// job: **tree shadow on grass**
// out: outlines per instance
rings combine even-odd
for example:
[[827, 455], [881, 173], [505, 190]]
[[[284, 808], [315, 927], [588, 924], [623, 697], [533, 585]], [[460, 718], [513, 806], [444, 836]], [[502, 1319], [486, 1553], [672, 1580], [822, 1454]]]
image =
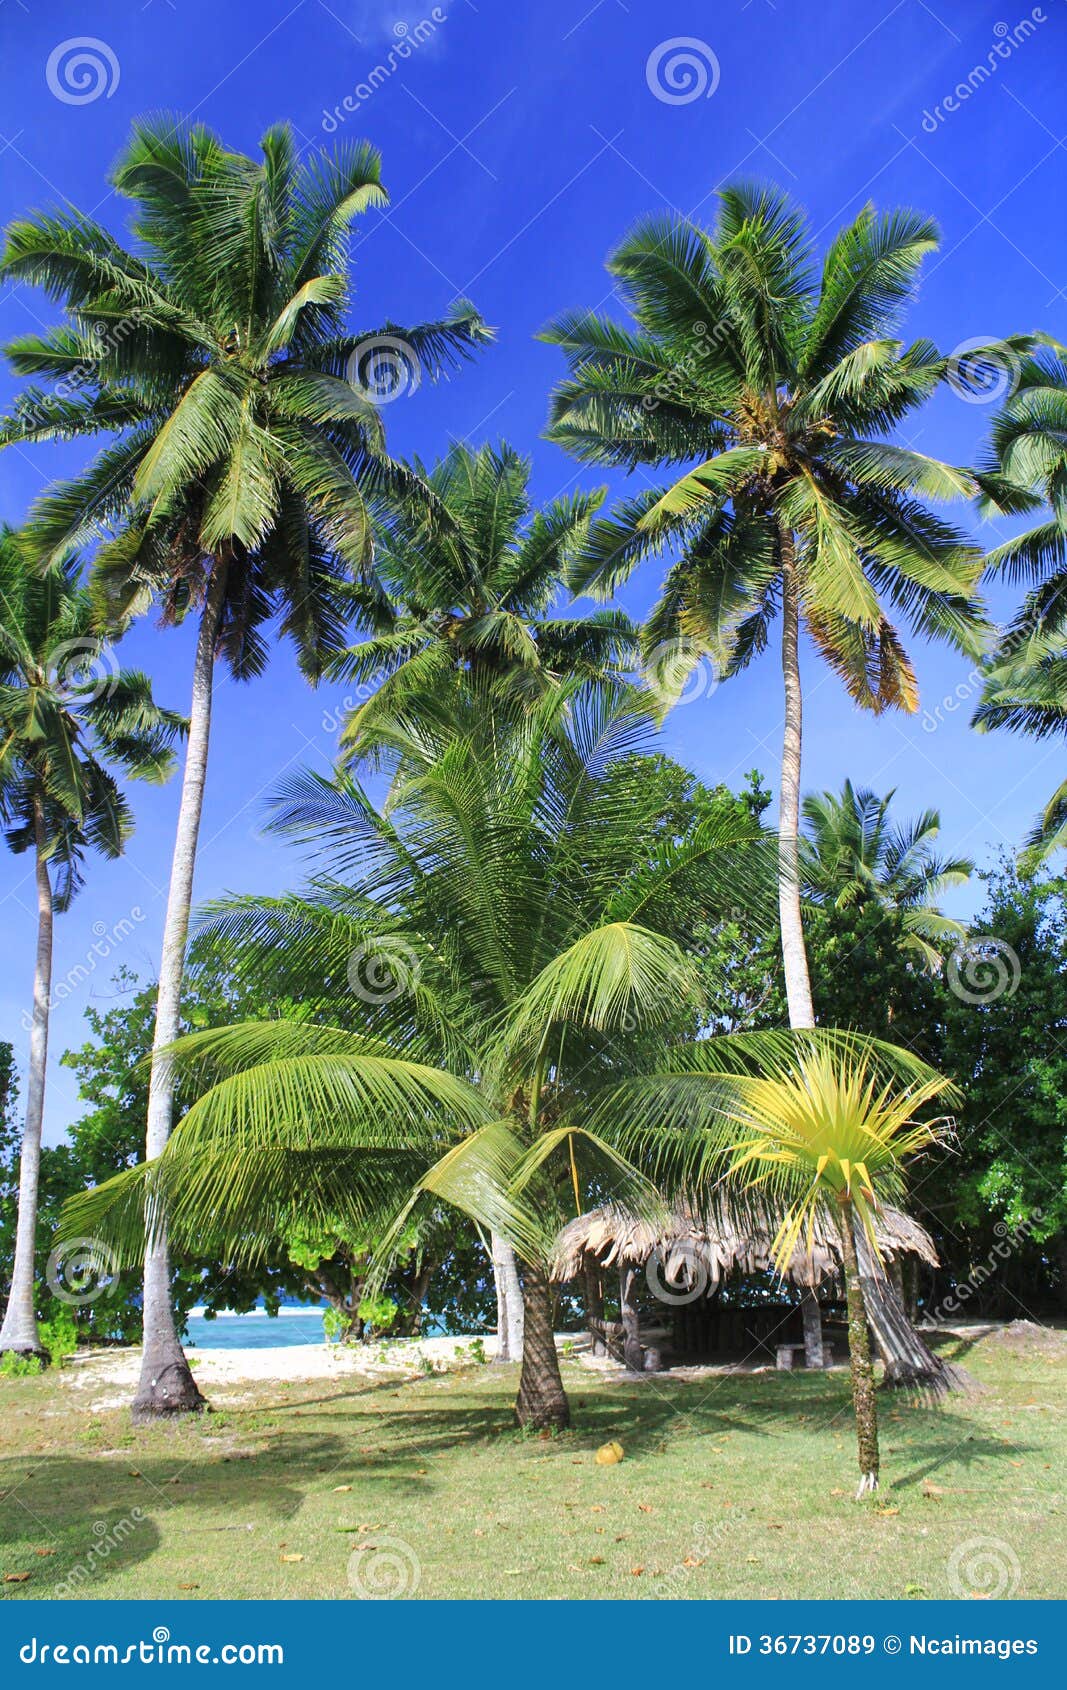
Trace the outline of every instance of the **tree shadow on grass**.
[[114, 1575], [151, 1558], [160, 1545], [164, 1521], [169, 1538], [188, 1531], [191, 1542], [205, 1533], [227, 1532], [238, 1545], [243, 1534], [273, 1520], [283, 1521], [298, 1511], [308, 1490], [345, 1455], [345, 1443], [339, 1438], [291, 1438], [282, 1459], [276, 1450], [238, 1459], [189, 1445], [168, 1455], [131, 1451], [118, 1459], [92, 1459], [64, 1454], [43, 1454], [0, 1461], [0, 1577], [30, 1573], [29, 1580], [2, 1584], [5, 1598], [106, 1597]]

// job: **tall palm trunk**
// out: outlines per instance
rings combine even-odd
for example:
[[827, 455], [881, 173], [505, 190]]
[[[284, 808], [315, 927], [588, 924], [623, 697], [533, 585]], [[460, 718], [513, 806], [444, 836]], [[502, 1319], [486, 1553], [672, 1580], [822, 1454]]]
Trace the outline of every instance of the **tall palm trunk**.
[[[784, 972], [790, 1025], [794, 1030], [814, 1027], [815, 1018], [800, 899], [799, 850], [802, 732], [802, 695], [799, 666], [800, 605], [793, 535], [785, 527], [779, 531], [783, 612], [782, 657], [785, 703], [779, 830], [779, 904]], [[939, 1394], [968, 1387], [971, 1382], [965, 1372], [954, 1370], [932, 1354], [909, 1323], [901, 1300], [886, 1276], [864, 1272], [861, 1290], [885, 1366], [887, 1384], [921, 1386]], [[864, 1256], [864, 1238], [852, 1244]]]
[[525, 1264], [523, 1269], [524, 1331], [521, 1375], [515, 1410], [519, 1425], [538, 1430], [565, 1429], [570, 1423], [569, 1405], [560, 1372], [554, 1337], [554, 1297], [551, 1285], [543, 1267]]
[[779, 535], [782, 581], [782, 660], [785, 714], [780, 789], [779, 842], [779, 909], [784, 972], [790, 1025], [793, 1029], [814, 1027], [814, 1011], [801, 909], [799, 863], [802, 731], [802, 696], [799, 662], [800, 605], [794, 542], [791, 532], [783, 526]]
[[851, 1387], [857, 1431], [858, 1457], [861, 1476], [856, 1499], [878, 1488], [879, 1456], [876, 1400], [866, 1311], [855, 1246], [853, 1205], [848, 1197], [840, 1199], [839, 1222], [847, 1300]]
[[523, 1296], [514, 1249], [503, 1237], [493, 1234], [491, 1238], [491, 1251], [497, 1306], [497, 1350], [495, 1359], [499, 1362], [517, 1362], [522, 1359], [524, 1322], [523, 1307]]
[[0, 1333], [0, 1352], [45, 1355], [37, 1329], [35, 1305], [35, 1254], [41, 1141], [46, 1078], [53, 947], [53, 896], [46, 854], [46, 841], [42, 801], [38, 793], [34, 800], [34, 829], [38, 922], [26, 1111], [21, 1151], [17, 1228], [11, 1287]]
[[[172, 1065], [158, 1053], [179, 1036], [180, 998], [191, 907], [194, 870], [208, 758], [215, 656], [225, 594], [226, 561], [216, 559], [210, 578], [196, 645], [189, 731], [163, 937], [147, 1117], [146, 1154], [150, 1160], [163, 1152], [172, 1128], [174, 1081]], [[135, 1422], [200, 1409], [204, 1403], [178, 1339], [172, 1308], [170, 1262], [165, 1230], [161, 1225], [145, 1247], [143, 1306], [144, 1334], [141, 1375], [132, 1407]]]

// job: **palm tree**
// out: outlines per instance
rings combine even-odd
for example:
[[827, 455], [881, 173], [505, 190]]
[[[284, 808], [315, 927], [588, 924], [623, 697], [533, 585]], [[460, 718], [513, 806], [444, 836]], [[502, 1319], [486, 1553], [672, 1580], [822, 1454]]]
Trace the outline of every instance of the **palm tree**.
[[966, 926], [944, 915], [936, 903], [946, 889], [966, 883], [975, 867], [967, 858], [939, 858], [932, 845], [940, 831], [940, 814], [932, 808], [896, 828], [891, 825], [890, 812], [895, 790], [881, 797], [867, 789], [855, 789], [847, 778], [839, 795], [828, 791], [806, 796], [802, 807], [806, 830], [799, 847], [802, 894], [813, 902], [839, 909], [874, 902], [901, 915], [903, 948], [932, 973], [941, 969], [944, 945], [959, 945], [966, 937]]
[[527, 697], [536, 698], [545, 686], [563, 677], [595, 678], [632, 668], [637, 656], [635, 635], [624, 613], [609, 610], [583, 619], [551, 615], [563, 577], [588, 537], [590, 522], [602, 503], [603, 491], [557, 498], [535, 512], [529, 492], [530, 462], [508, 446], [472, 448], [459, 442], [431, 469], [416, 461], [413, 469], [434, 495], [431, 506], [422, 499], [398, 501], [382, 526], [375, 557], [374, 580], [354, 589], [368, 637], [333, 661], [331, 674], [374, 695], [348, 714], [341, 750], [358, 757], [380, 705], [393, 711], [402, 697], [415, 703], [436, 693], [442, 667], [497, 680], [507, 677]]
[[781, 934], [790, 1023], [798, 1029], [814, 1024], [797, 865], [801, 783], [802, 704], [799, 640], [803, 629], [859, 706], [874, 711], [917, 708], [917, 680], [894, 618], [903, 618], [916, 636], [943, 638], [970, 654], [978, 651], [983, 624], [973, 602], [981, 554], [922, 501], [966, 497], [975, 487], [970, 475], [882, 437], [920, 408], [947, 372], [947, 361], [924, 339], [905, 346], [895, 336], [923, 258], [938, 245], [935, 224], [908, 209], [877, 216], [869, 206], [835, 235], [815, 281], [815, 255], [801, 215], [776, 189], [725, 187], [713, 232], [676, 217], [645, 221], [615, 250], [608, 267], [637, 325], [633, 331], [595, 313], [568, 313], [543, 334], [566, 351], [571, 373], [553, 394], [548, 435], [583, 461], [627, 468], [685, 466], [669, 486], [648, 488], [595, 525], [584, 558], [571, 572], [571, 586], [609, 596], [641, 560], [671, 544], [680, 549], [644, 631], [648, 666], [674, 679], [709, 655], [728, 677], [764, 651], [779, 613], [785, 708], [779, 822]]
[[[434, 498], [397, 501], [378, 534], [374, 578], [353, 590], [369, 637], [344, 652], [331, 666], [333, 677], [357, 683], [363, 703], [351, 706], [340, 738], [343, 759], [374, 761], [382, 751], [373, 730], [379, 712], [437, 710], [450, 671], [488, 694], [506, 685], [531, 702], [561, 678], [615, 678], [637, 661], [637, 640], [628, 618], [614, 610], [581, 619], [551, 615], [565, 571], [584, 543], [603, 492], [558, 498], [535, 512], [529, 492], [531, 464], [507, 445], [474, 449], [460, 441], [430, 470], [417, 461], [413, 468]], [[498, 1361], [517, 1360], [522, 1352], [523, 1309], [514, 1251], [506, 1240], [493, 1234], [490, 1251], [497, 1298]]]
[[[277, 617], [310, 681], [343, 643], [345, 578], [369, 565], [373, 506], [412, 478], [385, 457], [380, 415], [364, 386], [375, 360], [403, 355], [434, 375], [487, 337], [474, 308], [460, 301], [445, 320], [403, 330], [392, 324], [361, 337], [346, 330], [348, 229], [359, 212], [383, 202], [378, 154], [362, 142], [299, 163], [289, 127], [272, 127], [262, 139], [263, 164], [226, 150], [209, 130], [161, 120], [139, 122], [112, 175], [113, 187], [137, 205], [130, 251], [92, 220], [64, 210], [17, 221], [8, 230], [1, 273], [42, 286], [69, 314], [62, 327], [16, 341], [7, 351], [17, 372], [67, 384], [52, 394], [34, 386], [24, 391], [0, 440], [77, 439], [107, 433], [115, 438], [80, 476], [45, 493], [31, 512], [31, 530], [45, 558], [105, 535], [93, 565], [92, 588], [109, 619], [159, 605], [164, 623], [199, 616], [187, 750], [164, 929], [146, 1151], [158, 1156], [171, 1130], [174, 1083], [161, 1052], [175, 1037], [208, 752], [214, 668], [220, 658], [240, 680], [261, 675], [268, 659], [266, 624]], [[145, 1263], [143, 1368], [133, 1411], [138, 1418], [199, 1407], [202, 1401], [175, 1335], [165, 1238], [159, 1233]]]
[[840, 1236], [847, 1300], [851, 1383], [861, 1475], [857, 1498], [877, 1488], [879, 1469], [877, 1418], [865, 1292], [871, 1270], [860, 1267], [855, 1239], [863, 1237], [881, 1279], [872, 1215], [881, 1204], [901, 1201], [905, 1162], [948, 1136], [946, 1120], [917, 1119], [933, 1099], [957, 1097], [951, 1083], [901, 1050], [857, 1035], [799, 1033], [792, 1042], [767, 1043], [765, 1035], [732, 1035], [673, 1051], [669, 1069], [650, 1078], [633, 1080], [607, 1099], [597, 1119], [625, 1154], [642, 1160], [666, 1186], [713, 1200], [719, 1180], [764, 1203], [768, 1198], [783, 1216], [773, 1249], [782, 1271], [805, 1239], [811, 1250], [813, 1220], [819, 1208], [835, 1217]]
[[[980, 476], [987, 509], [1019, 513], [1047, 505], [1046, 519], [988, 553], [985, 563], [990, 576], [1030, 585], [1021, 608], [1002, 636], [989, 666], [985, 688], [973, 722], [982, 731], [1004, 727], [1039, 739], [1067, 735], [1067, 349], [1052, 341], [1047, 349], [1021, 362], [1016, 387], [993, 425], [991, 458]], [[1033, 869], [1067, 843], [1067, 779], [1055, 790], [1027, 841], [1024, 863]]]
[[120, 855], [132, 829], [132, 815], [111, 769], [157, 783], [167, 778], [174, 765], [173, 743], [184, 723], [154, 703], [148, 677], [112, 666], [110, 650], [95, 629], [89, 593], [79, 585], [76, 565], [70, 559], [43, 576], [33, 570], [22, 538], [5, 527], [0, 530], [0, 817], [10, 849], [34, 853], [38, 922], [26, 1111], [21, 1153], [18, 1216], [11, 1288], [0, 1334], [0, 1350], [43, 1355], [36, 1323], [34, 1276], [38, 1182], [51, 998], [54, 914], [65, 911], [82, 884], [84, 859], [91, 850], [111, 859]]
[[522, 1264], [525, 1336], [516, 1412], [524, 1426], [564, 1426], [570, 1415], [556, 1356], [548, 1265], [561, 1222], [602, 1189], [635, 1203], [653, 1201], [644, 1180], [584, 1122], [593, 1098], [628, 1072], [645, 1071], [676, 1032], [695, 1033], [700, 1005], [695, 966], [685, 947], [696, 922], [762, 896], [767, 915], [774, 888], [760, 829], [734, 811], [709, 815], [683, 836], [657, 836], [662, 788], [636, 754], [652, 726], [627, 693], [573, 683], [550, 692], [534, 710], [499, 707], [489, 720], [475, 697], [448, 722], [420, 723], [421, 769], [401, 714], [394, 729], [407, 769], [384, 814], [352, 778], [300, 777], [282, 796], [273, 825], [321, 851], [329, 869], [300, 895], [229, 900], [210, 912], [206, 932], [254, 984], [261, 979], [300, 1006], [301, 1021], [251, 1024], [184, 1040], [176, 1051], [204, 1086], [160, 1159], [77, 1200], [68, 1219], [131, 1250], [143, 1226], [146, 1178], [150, 1228], [163, 1213], [176, 1239], [214, 1238], [223, 1259], [263, 1249], [298, 1216], [308, 1226], [338, 1215], [353, 1226], [395, 1211], [390, 1237], [406, 1239], [422, 1205], [450, 1202], [514, 1245]]

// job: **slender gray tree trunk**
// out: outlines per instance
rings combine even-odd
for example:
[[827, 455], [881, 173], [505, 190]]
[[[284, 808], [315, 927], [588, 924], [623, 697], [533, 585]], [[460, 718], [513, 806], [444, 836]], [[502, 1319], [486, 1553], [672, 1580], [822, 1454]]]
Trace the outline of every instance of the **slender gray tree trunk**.
[[814, 1289], [806, 1286], [801, 1289], [801, 1305], [805, 1354], [805, 1366], [809, 1369], [822, 1369], [825, 1365], [824, 1342], [821, 1309], [817, 1293]]
[[793, 1029], [814, 1027], [815, 1022], [810, 977], [801, 912], [799, 856], [802, 732], [802, 695], [799, 662], [800, 606], [794, 543], [791, 533], [782, 528], [780, 535], [782, 578], [782, 660], [785, 712], [780, 791], [779, 842], [779, 909], [785, 982], [790, 1025]]
[[[215, 655], [225, 593], [226, 563], [217, 559], [212, 569], [197, 640], [189, 727], [177, 828], [164, 927], [147, 1117], [146, 1153], [149, 1160], [163, 1153], [172, 1128], [174, 1077], [171, 1063], [158, 1053], [177, 1038], [180, 1022], [180, 998], [191, 908], [196, 853], [208, 759]], [[135, 1422], [196, 1410], [204, 1403], [177, 1336], [172, 1306], [170, 1262], [165, 1230], [161, 1227], [147, 1243], [144, 1267], [144, 1337], [141, 1374], [132, 1409]]]
[[523, 1296], [514, 1250], [509, 1243], [494, 1233], [491, 1237], [491, 1251], [497, 1303], [497, 1329], [498, 1345], [496, 1357], [497, 1362], [517, 1362], [522, 1360], [524, 1319]]
[[620, 1310], [623, 1332], [625, 1367], [632, 1372], [644, 1372], [645, 1354], [640, 1337], [639, 1312], [637, 1302], [637, 1271], [631, 1264], [624, 1264], [619, 1268]]
[[53, 946], [53, 898], [49, 870], [45, 854], [46, 842], [42, 807], [39, 795], [34, 802], [35, 863], [38, 912], [38, 933], [35, 965], [26, 1110], [21, 1151], [17, 1226], [11, 1289], [0, 1332], [0, 1353], [11, 1351], [27, 1355], [45, 1355], [37, 1328], [35, 1306], [35, 1254], [41, 1140], [46, 1077]]

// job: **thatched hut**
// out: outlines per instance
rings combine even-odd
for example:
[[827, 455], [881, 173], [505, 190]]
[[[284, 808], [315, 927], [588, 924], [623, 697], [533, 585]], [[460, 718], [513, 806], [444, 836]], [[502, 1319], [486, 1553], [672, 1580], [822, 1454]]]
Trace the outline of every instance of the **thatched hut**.
[[[655, 1225], [611, 1204], [579, 1216], [558, 1234], [552, 1276], [559, 1283], [582, 1281], [593, 1347], [620, 1350], [627, 1366], [636, 1369], [659, 1366], [658, 1352], [644, 1350], [639, 1334], [637, 1296], [641, 1277], [671, 1319], [673, 1351], [694, 1356], [756, 1346], [775, 1352], [779, 1365], [788, 1366], [801, 1345], [787, 1342], [794, 1308], [766, 1302], [753, 1308], [721, 1297], [726, 1280], [771, 1274], [798, 1288], [806, 1366], [822, 1367], [829, 1358], [823, 1342], [819, 1288], [836, 1282], [841, 1262], [840, 1240], [830, 1210], [817, 1211], [809, 1250], [806, 1231], [784, 1274], [779, 1276], [771, 1253], [778, 1223], [759, 1208], [741, 1211], [723, 1202], [711, 1213], [680, 1204], [665, 1225]], [[901, 1211], [886, 1207], [877, 1214], [875, 1228], [880, 1254], [888, 1272], [896, 1278], [907, 1260], [939, 1265], [934, 1243], [924, 1227]], [[616, 1343], [603, 1318], [603, 1274], [618, 1270], [622, 1344]]]

